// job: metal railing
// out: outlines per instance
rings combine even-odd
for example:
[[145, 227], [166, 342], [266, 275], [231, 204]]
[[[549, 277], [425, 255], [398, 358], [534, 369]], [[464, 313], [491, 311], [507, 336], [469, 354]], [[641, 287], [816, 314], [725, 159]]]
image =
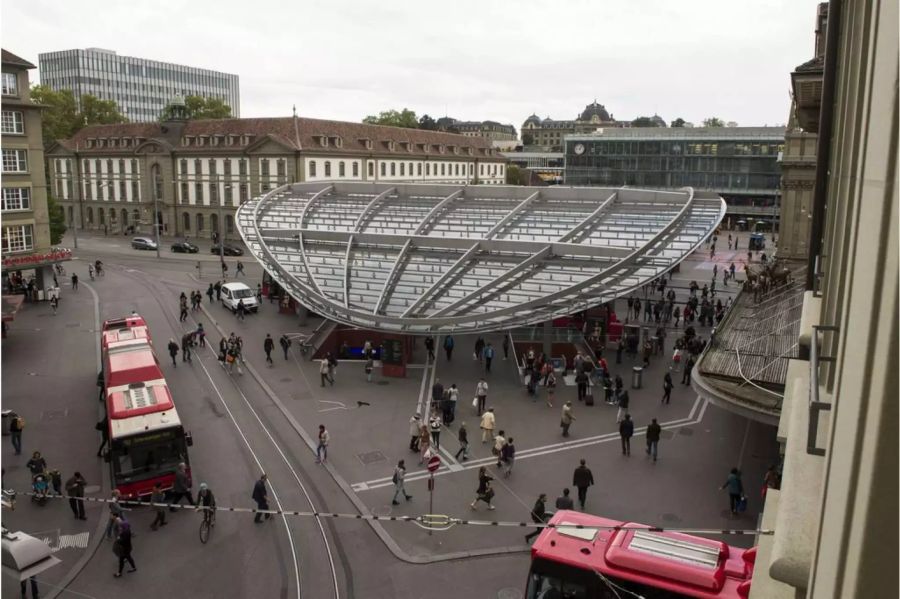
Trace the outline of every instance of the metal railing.
[[821, 456], [827, 455], [825, 449], [817, 447], [819, 416], [821, 411], [829, 411], [833, 408], [831, 403], [819, 401], [819, 389], [818, 370], [820, 361], [834, 361], [832, 356], [819, 356], [818, 330], [829, 331], [838, 331], [839, 327], [828, 325], [814, 325], [810, 348], [809, 416], [807, 446], [807, 454]]

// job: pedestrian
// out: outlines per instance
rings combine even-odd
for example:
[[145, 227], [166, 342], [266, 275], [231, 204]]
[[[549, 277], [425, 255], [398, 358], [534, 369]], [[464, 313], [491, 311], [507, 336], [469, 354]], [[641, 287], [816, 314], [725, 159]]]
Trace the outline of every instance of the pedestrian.
[[459, 396], [459, 390], [456, 384], [454, 382], [445, 393], [445, 411], [444, 422], [448, 425], [452, 423], [455, 419], [455, 414]]
[[[261, 510], [269, 510], [266, 484], [267, 476], [264, 472], [259, 479], [255, 482], [252, 494], [252, 499], [256, 502], [256, 506], [257, 511], [254, 517], [254, 522], [257, 523], [261, 522], [261, 517], [264, 515], [258, 511]], [[271, 514], [265, 513], [265, 519], [267, 520], [271, 518]]]
[[453, 338], [451, 335], [447, 335], [444, 340], [443, 347], [445, 351], [446, 355], [448, 361], [451, 361], [452, 357], [452, 353], [454, 348], [455, 343]]
[[460, 448], [455, 455], [455, 459], [459, 460], [461, 454], [463, 461], [468, 460], [468, 441], [467, 430], [464, 422], [461, 422], [458, 432], [458, 440]]
[[695, 364], [695, 359], [693, 353], [691, 352], [685, 364], [685, 367], [682, 379], [682, 384], [686, 385], [690, 385], [691, 377], [691, 372]]
[[664, 376], [664, 382], [663, 384], [664, 394], [662, 398], [662, 403], [666, 404], [670, 404], [670, 397], [673, 386], [672, 378], [670, 373], [666, 372]]
[[316, 459], [317, 464], [325, 462], [327, 459], [327, 450], [330, 438], [330, 436], [324, 425], [319, 425], [317, 438]]
[[[192, 484], [187, 475], [185, 462], [182, 462], [178, 464], [175, 474], [171, 496], [170, 504], [175, 505], [180, 505], [182, 498], [186, 498], [188, 502], [191, 506], [195, 506], [191, 491]], [[170, 512], [175, 512], [177, 508], [169, 506]]]
[[737, 515], [739, 504], [743, 496], [743, 489], [740, 471], [736, 467], [731, 469], [726, 481], [719, 489], [727, 489], [729, 495], [731, 515]]
[[179, 308], [180, 312], [179, 315], [179, 321], [184, 322], [188, 317], [188, 310], [187, 303], [186, 299], [182, 293], [182, 297]]
[[221, 267], [223, 279], [227, 279], [228, 266], [224, 260], [222, 260], [221, 265]]
[[155, 517], [151, 525], [151, 530], [157, 530], [159, 526], [166, 526], [165, 506], [160, 505], [165, 503], [165, 494], [162, 489], [161, 483], [157, 482], [154, 485], [150, 500], [153, 505], [153, 509], [155, 513]]
[[577, 387], [577, 398], [579, 402], [584, 400], [587, 393], [588, 381], [588, 375], [581, 368], [576, 370], [575, 380]]
[[261, 284], [257, 283], [256, 295], [257, 303], [258, 307], [261, 306], [263, 293], [262, 289]]
[[371, 354], [366, 359], [364, 368], [367, 382], [372, 382], [372, 374], [374, 367], [374, 360]]
[[444, 396], [444, 388], [442, 384], [439, 379], [435, 379], [435, 382], [432, 387], [431, 392], [431, 405], [432, 409], [441, 406]]
[[624, 335], [621, 335], [617, 343], [616, 348], [616, 364], [622, 364], [622, 357], [624, 350], [625, 346], [625, 342]]
[[586, 502], [586, 496], [588, 487], [593, 485], [594, 481], [592, 473], [590, 469], [586, 467], [586, 460], [581, 458], [579, 467], [576, 468], [573, 474], [573, 486], [577, 488], [578, 492], [578, 499], [581, 510], [584, 510]]
[[572, 402], [568, 400], [562, 408], [560, 425], [562, 429], [562, 437], [569, 437], [569, 428], [574, 420], [576, 419], [572, 413]]
[[246, 276], [244, 271], [244, 267], [243, 263], [239, 260], [238, 259], [236, 266], [236, 277], [240, 275], [242, 275]]
[[194, 335], [197, 340], [199, 347], [206, 347], [206, 334], [202, 322], [198, 322], [198, 326], [194, 334]]
[[25, 465], [33, 476], [47, 472], [47, 464], [41, 453], [38, 451], [34, 451], [30, 460]]
[[503, 360], [508, 360], [509, 356], [510, 345], [510, 335], [508, 334], [504, 335], [502, 347], [503, 347], [504, 356]]
[[443, 424], [440, 415], [435, 411], [430, 418], [429, 423], [429, 429], [431, 437], [431, 442], [435, 449], [440, 449], [440, 435]]
[[482, 466], [479, 468], [478, 477], [479, 481], [475, 499], [470, 505], [471, 510], [475, 510], [478, 501], [482, 501], [487, 504], [489, 510], [494, 510], [495, 507], [492, 503], [492, 499], [495, 495], [490, 482], [494, 479], [487, 472], [486, 467]]
[[630, 440], [634, 433], [634, 424], [630, 417], [630, 414], [626, 413], [623, 419], [619, 424], [619, 432], [621, 440], [622, 450], [622, 455], [630, 456]]
[[507, 442], [506, 435], [504, 430], [500, 430], [497, 435], [493, 438], [492, 455], [496, 458], [497, 462], [496, 466], [499, 470], [502, 466], [502, 451]]
[[474, 358], [480, 362], [483, 358], [483, 352], [485, 345], [485, 341], [483, 337], [479, 336], [476, 340], [474, 348]]
[[504, 477], [509, 478], [513, 469], [515, 458], [515, 453], [514, 438], [509, 437], [501, 450], [501, 461], [504, 467]]
[[330, 367], [328, 357], [324, 357], [320, 362], [320, 366], [319, 370], [320, 374], [320, 379], [321, 387], [325, 387], [326, 381], [329, 381], [333, 387], [333, 381], [330, 380], [329, 373]]
[[236, 314], [238, 319], [242, 321], [245, 319], [246, 311], [246, 307], [244, 303], [243, 299], [240, 299], [236, 307]]
[[564, 488], [562, 496], [558, 497], [555, 502], [555, 506], [557, 510], [574, 510], [574, 503], [570, 496], [570, 488]]
[[621, 423], [624, 419], [628, 410], [630, 402], [630, 398], [627, 391], [621, 391], [618, 397], [618, 407], [616, 421], [617, 423]]
[[335, 382], [335, 374], [338, 363], [337, 359], [336, 359], [330, 352], [326, 354], [326, 359], [328, 363], [328, 378], [332, 387]]
[[85, 491], [86, 481], [80, 472], [76, 471], [71, 478], [68, 479], [65, 484], [66, 493], [69, 497], [69, 504], [76, 519], [86, 520], [83, 497]]
[[184, 362], [192, 363], [193, 332], [190, 332], [183, 335], [181, 340], [182, 360]]
[[400, 459], [395, 469], [392, 480], [395, 490], [392, 501], [392, 505], [399, 505], [398, 497], [401, 493], [405, 497], [406, 501], [412, 500], [412, 496], [406, 492], [404, 484], [406, 472], [405, 464], [405, 460]]
[[113, 538], [113, 536], [118, 534], [118, 527], [120, 522], [125, 520], [124, 515], [124, 510], [120, 504], [121, 494], [116, 488], [111, 494], [111, 500], [108, 505], [110, 514], [105, 533], [105, 537], [109, 540]]
[[[546, 494], [541, 493], [535, 503], [532, 509], [531, 514], [532, 521], [536, 524], [546, 524], [547, 516], [545, 504], [546, 500]], [[542, 532], [543, 528], [541, 527], [535, 527], [533, 531], [525, 535], [525, 539], [526, 543]]]
[[58, 310], [58, 296], [54, 295], [50, 297], [50, 304], [53, 314], [56, 315]]
[[409, 447], [410, 451], [417, 452], [419, 451], [419, 439], [421, 422], [419, 413], [418, 412], [412, 416], [409, 421], [409, 428], [410, 440]]
[[653, 417], [651, 424], [647, 426], [646, 437], [647, 446], [646, 453], [652, 456], [653, 462], [657, 462], [658, 446], [661, 434], [661, 426], [657, 423], [657, 419]]
[[176, 359], [179, 349], [179, 345], [175, 342], [174, 338], [170, 338], [168, 345], [168, 350], [173, 363], [173, 367], [177, 367]]
[[555, 391], [557, 383], [555, 374], [551, 369], [547, 377], [545, 384], [547, 391], [547, 405], [552, 408], [554, 405], [553, 401], [555, 397]]
[[222, 282], [217, 280], [213, 288], [216, 296], [216, 300], [217, 302], [221, 300], [221, 292]]
[[274, 341], [271, 336], [268, 332], [264, 341], [264, 351], [266, 355], [266, 361], [269, 366], [272, 366], [274, 363], [272, 359], [271, 354], [274, 349]]
[[129, 573], [137, 571], [135, 563], [132, 557], [132, 534], [130, 524], [121, 518], [117, 518], [117, 523], [119, 531], [113, 546], [113, 552], [118, 558], [118, 569], [114, 576], [121, 577], [126, 560], [130, 566]]
[[489, 388], [487, 381], [482, 377], [476, 385], [475, 395], [477, 399], [476, 405], [477, 415], [481, 416], [485, 409], [486, 399]]
[[212, 283], [210, 283], [206, 293], [209, 299], [209, 302], [212, 303], [213, 301], [213, 296], [214, 296], [216, 292], [214, 287]]
[[289, 359], [288, 354], [289, 349], [292, 343], [286, 334], [283, 334], [280, 338], [279, 342], [282, 349], [284, 353], [284, 359], [287, 360]]
[[493, 439], [493, 432], [495, 425], [495, 416], [493, 407], [489, 409], [481, 415], [480, 427], [482, 430], [482, 443], [486, 443], [488, 439]]
[[15, 455], [21, 455], [22, 445], [22, 432], [25, 426], [25, 419], [13, 412], [10, 416], [10, 424], [9, 429], [12, 445], [14, 449]]
[[73, 273], [71, 276], [71, 280], [73, 291], [77, 291], [78, 289], [78, 278], [77, 274]]
[[430, 336], [425, 338], [425, 345], [427, 352], [427, 359], [429, 362], [435, 360], [435, 352], [434, 354], [435, 344], [434, 337]]
[[95, 429], [101, 433], [101, 443], [98, 449], [97, 457], [102, 457], [104, 448], [109, 444], [109, 425], [108, 416], [104, 416], [104, 418], [95, 425]]
[[418, 444], [420, 455], [420, 459], [418, 463], [420, 465], [424, 464], [428, 458], [429, 458], [434, 454], [431, 450], [431, 439], [429, 425], [423, 421], [419, 426], [419, 437]]
[[490, 374], [491, 368], [491, 364], [495, 354], [495, 352], [491, 344], [492, 343], [487, 343], [483, 351], [484, 358], [485, 364], [485, 371]]

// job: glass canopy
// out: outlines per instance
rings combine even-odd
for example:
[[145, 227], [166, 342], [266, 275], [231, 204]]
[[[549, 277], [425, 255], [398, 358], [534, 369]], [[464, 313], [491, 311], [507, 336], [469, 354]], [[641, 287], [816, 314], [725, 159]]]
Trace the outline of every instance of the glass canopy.
[[725, 202], [717, 195], [685, 189], [668, 191], [615, 188], [522, 187], [320, 182], [288, 184], [241, 205], [237, 213], [237, 226], [252, 255], [298, 302], [324, 317], [356, 327], [420, 334], [443, 332], [482, 332], [535, 324], [598, 305], [628, 293], [673, 268], [715, 230], [725, 214]]

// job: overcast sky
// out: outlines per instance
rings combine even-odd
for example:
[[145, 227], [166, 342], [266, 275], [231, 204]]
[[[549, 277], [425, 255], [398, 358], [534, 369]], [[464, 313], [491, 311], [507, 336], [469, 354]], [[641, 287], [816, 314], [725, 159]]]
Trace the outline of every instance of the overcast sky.
[[471, 120], [490, 119], [519, 126], [530, 113], [570, 120], [595, 98], [619, 120], [657, 113], [669, 122], [677, 117], [696, 122], [713, 115], [745, 125], [782, 124], [788, 119], [790, 70], [812, 57], [816, 0], [548, 0], [409, 0], [284, 0], [190, 0], [123, 1], [1, 0], [2, 47], [36, 63], [40, 52], [91, 47], [108, 48], [121, 54], [235, 73], [241, 77], [241, 116], [287, 116], [295, 104], [301, 116], [357, 121], [381, 110], [408, 107], [417, 113]]

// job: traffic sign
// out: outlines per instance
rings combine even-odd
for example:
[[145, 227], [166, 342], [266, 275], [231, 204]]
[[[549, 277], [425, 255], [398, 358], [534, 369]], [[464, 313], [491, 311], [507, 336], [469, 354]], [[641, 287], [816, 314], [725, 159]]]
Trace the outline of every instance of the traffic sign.
[[428, 459], [427, 466], [428, 472], [434, 472], [438, 470], [440, 466], [441, 462], [440, 457], [435, 455]]

